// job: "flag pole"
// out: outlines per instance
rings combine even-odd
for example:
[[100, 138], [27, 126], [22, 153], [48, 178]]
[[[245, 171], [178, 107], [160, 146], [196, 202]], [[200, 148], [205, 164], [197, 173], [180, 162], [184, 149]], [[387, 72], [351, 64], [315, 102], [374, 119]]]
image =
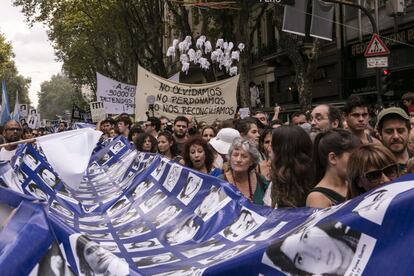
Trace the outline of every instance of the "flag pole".
[[34, 138], [30, 138], [32, 139], [27, 139], [14, 142], [2, 144], [1, 143], [0, 148], [6, 147], [20, 145], [18, 144], [31, 143], [36, 142], [36, 139]]

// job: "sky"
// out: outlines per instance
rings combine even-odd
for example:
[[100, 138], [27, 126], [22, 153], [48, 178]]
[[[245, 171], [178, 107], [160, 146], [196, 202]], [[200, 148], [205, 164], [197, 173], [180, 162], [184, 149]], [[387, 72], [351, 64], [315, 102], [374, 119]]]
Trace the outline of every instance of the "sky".
[[40, 84], [44, 81], [50, 80], [51, 76], [60, 72], [62, 64], [56, 61], [53, 48], [47, 36], [46, 29], [42, 24], [37, 23], [31, 29], [27, 24], [24, 16], [20, 11], [20, 7], [14, 7], [11, 0], [0, 0], [0, 32], [5, 36], [7, 41], [11, 42], [15, 56], [14, 59], [19, 73], [25, 77], [29, 77], [32, 81], [29, 90], [29, 97], [33, 106], [37, 107], [38, 101], [37, 92], [40, 91]]

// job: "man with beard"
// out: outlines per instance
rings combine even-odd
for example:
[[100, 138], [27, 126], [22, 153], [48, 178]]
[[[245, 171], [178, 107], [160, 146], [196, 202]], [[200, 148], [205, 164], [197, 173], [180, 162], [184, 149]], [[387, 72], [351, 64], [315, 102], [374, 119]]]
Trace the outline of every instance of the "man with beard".
[[410, 124], [410, 118], [404, 110], [400, 108], [396, 107], [391, 107], [382, 110], [378, 115], [378, 123], [377, 127], [381, 138], [382, 144], [386, 147], [393, 153], [397, 160], [400, 166], [400, 170], [404, 173], [408, 159], [410, 158], [409, 153], [407, 147], [411, 125]]
[[174, 119], [173, 132], [173, 136], [175, 140], [177, 146], [178, 154], [182, 156], [184, 151], [184, 146], [187, 139], [186, 135], [189, 123], [189, 121], [186, 117], [182, 116], [177, 116], [175, 120]]
[[[17, 141], [21, 140], [22, 131], [22, 127], [21, 126], [17, 121], [13, 120], [8, 120], [4, 126], [4, 128], [3, 135], [7, 143], [17, 142]], [[6, 146], [1, 148], [0, 153], [0, 161], [10, 161], [13, 156], [15, 155], [17, 147], [17, 145], [12, 145], [14, 146]]]
[[346, 122], [351, 133], [360, 139], [361, 143], [364, 144], [373, 143], [380, 144], [381, 142], [367, 133], [369, 117], [368, 108], [364, 101], [360, 97], [356, 95], [351, 95], [348, 99], [344, 107], [345, 117]]
[[341, 113], [339, 109], [333, 106], [325, 104], [322, 104], [315, 107], [312, 111], [310, 121], [311, 119], [311, 138], [313, 139], [319, 132], [334, 128], [342, 128], [342, 122]]

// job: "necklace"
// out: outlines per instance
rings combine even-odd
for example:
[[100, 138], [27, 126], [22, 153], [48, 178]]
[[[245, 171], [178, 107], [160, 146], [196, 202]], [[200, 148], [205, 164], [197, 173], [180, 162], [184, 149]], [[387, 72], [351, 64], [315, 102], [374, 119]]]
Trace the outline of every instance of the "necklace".
[[[248, 184], [250, 197], [249, 198], [252, 203], [253, 201], [253, 189], [252, 189], [250, 173], [248, 173]], [[235, 177], [234, 178], [234, 173], [235, 172], [231, 171], [233, 180], [234, 181], [234, 185], [240, 190], [237, 183]]]

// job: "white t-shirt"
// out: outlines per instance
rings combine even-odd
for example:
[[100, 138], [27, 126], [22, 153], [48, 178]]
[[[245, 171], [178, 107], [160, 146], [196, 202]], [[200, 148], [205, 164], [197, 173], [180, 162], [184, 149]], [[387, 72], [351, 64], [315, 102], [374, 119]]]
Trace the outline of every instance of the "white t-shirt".
[[7, 150], [4, 147], [0, 149], [0, 161], [10, 161], [13, 156], [15, 155], [16, 151], [17, 148], [11, 151]]

